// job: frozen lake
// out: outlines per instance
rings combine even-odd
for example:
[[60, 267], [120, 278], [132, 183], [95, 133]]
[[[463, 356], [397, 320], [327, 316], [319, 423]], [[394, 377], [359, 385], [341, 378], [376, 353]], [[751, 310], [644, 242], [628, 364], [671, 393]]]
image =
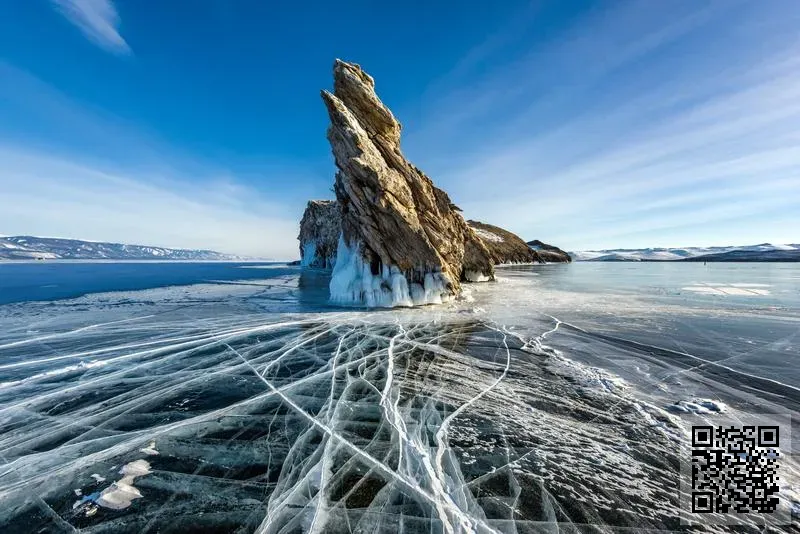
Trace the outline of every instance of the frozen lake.
[[[800, 416], [800, 267], [795, 264], [593, 263], [500, 268], [497, 283], [470, 284], [468, 300], [421, 309], [368, 311], [326, 305], [326, 276], [279, 265], [195, 264], [0, 264], [0, 532], [406, 532], [507, 532], [602, 531], [606, 528], [679, 529], [677, 472], [689, 417], [674, 406], [710, 398], [738, 416], [768, 413]], [[787, 455], [781, 468], [782, 507], [796, 506], [800, 489], [796, 461]], [[753, 532], [765, 518], [753, 518]], [[700, 415], [713, 424], [715, 413]]]

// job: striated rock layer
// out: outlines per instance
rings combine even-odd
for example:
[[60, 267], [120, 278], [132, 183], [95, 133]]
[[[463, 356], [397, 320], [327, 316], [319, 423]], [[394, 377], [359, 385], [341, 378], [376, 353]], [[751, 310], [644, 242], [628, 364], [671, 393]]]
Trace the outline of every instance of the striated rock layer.
[[300, 224], [300, 232], [298, 238], [300, 242], [301, 266], [306, 267], [328, 269], [332, 268], [335, 263], [338, 241], [341, 230], [341, 219], [338, 205], [336, 201], [328, 200], [313, 200], [308, 202]]
[[478, 236], [472, 231], [446, 193], [434, 186], [430, 178], [406, 160], [400, 149], [400, 124], [376, 95], [374, 80], [357, 65], [336, 60], [334, 67], [334, 92], [321, 91], [331, 122], [327, 135], [331, 145], [337, 168], [334, 190], [340, 206], [342, 230], [337, 249], [337, 258], [331, 282], [331, 298], [334, 302], [362, 304], [370, 306], [410, 305], [440, 302], [458, 295], [462, 281], [492, 280], [494, 274], [491, 254]]

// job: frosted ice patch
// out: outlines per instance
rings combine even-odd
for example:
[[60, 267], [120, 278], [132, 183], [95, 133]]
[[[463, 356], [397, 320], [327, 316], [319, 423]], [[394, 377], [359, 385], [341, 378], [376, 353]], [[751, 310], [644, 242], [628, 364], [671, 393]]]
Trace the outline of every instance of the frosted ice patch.
[[463, 287], [460, 295], [456, 299], [457, 301], [468, 302], [474, 302], [475, 300], [473, 295], [473, 291], [471, 288]]
[[90, 362], [81, 362], [77, 364], [32, 375], [21, 380], [5, 382], [0, 383], [0, 389], [45, 379], [49, 379], [59, 375], [61, 375], [82, 370], [86, 370], [105, 365], [108, 362], [102, 361], [92, 361]]
[[688, 413], [704, 415], [726, 412], [728, 408], [727, 405], [721, 402], [710, 399], [698, 399], [696, 398], [691, 400], [681, 400], [672, 405], [668, 406], [667, 409], [674, 412], [683, 413]]
[[731, 284], [727, 285], [717, 284], [708, 284], [704, 285], [697, 285], [682, 287], [681, 290], [704, 294], [724, 296], [763, 296], [771, 294], [768, 289], [756, 288], [756, 284]]
[[571, 379], [587, 392], [596, 393], [619, 394], [626, 390], [630, 387], [623, 378], [619, 376], [596, 367], [591, 367], [559, 356], [555, 356], [551, 370], [557, 374]]
[[140, 459], [130, 463], [126, 464], [120, 469], [120, 473], [129, 476], [136, 477], [145, 475], [150, 473], [150, 464], [145, 460]]
[[142, 495], [137, 488], [120, 481], [114, 483], [103, 491], [96, 503], [104, 507], [117, 510], [123, 509], [128, 507], [134, 499], [142, 498]]
[[470, 282], [485, 282], [490, 280], [490, 277], [485, 275], [482, 273], [475, 271], [471, 271], [467, 270], [464, 275], [466, 279]]

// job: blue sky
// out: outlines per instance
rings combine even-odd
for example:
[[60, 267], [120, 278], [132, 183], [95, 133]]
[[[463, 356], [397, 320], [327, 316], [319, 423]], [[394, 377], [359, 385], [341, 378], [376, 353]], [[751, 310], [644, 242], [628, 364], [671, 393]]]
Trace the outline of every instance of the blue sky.
[[466, 215], [572, 250], [623, 247], [711, 245], [800, 242], [800, 10], [794, 0], [759, 2], [682, 0], [493, 2], [265, 2], [256, 0], [13, 0], [0, 4], [0, 235], [28, 234], [219, 250], [254, 256], [284, 258], [297, 256], [297, 225], [307, 198], [330, 198], [334, 167], [325, 135], [327, 116], [318, 91], [330, 87], [333, 58], [357, 62], [375, 77], [378, 93], [404, 125], [403, 151], [460, 205]]

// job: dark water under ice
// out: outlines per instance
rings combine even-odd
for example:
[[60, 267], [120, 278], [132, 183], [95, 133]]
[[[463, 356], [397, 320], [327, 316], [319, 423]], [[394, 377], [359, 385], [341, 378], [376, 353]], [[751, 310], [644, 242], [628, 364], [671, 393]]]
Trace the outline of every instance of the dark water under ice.
[[[638, 532], [653, 529], [680, 531], [678, 472], [689, 416], [673, 408], [675, 402], [711, 398], [737, 416], [768, 413], [800, 416], [800, 268], [787, 264], [580, 264], [501, 268], [498, 283], [471, 284], [468, 300], [421, 309], [369, 311], [326, 306], [326, 276], [276, 265], [217, 265], [205, 276], [201, 265], [170, 266], [169, 280], [135, 287], [114, 286], [115, 264], [50, 264], [52, 281], [19, 265], [0, 264], [0, 293], [24, 284], [44, 286], [73, 283], [89, 273], [91, 281], [72, 299], [39, 286], [37, 301], [9, 297], [0, 308], [0, 532]], [[799, 507], [800, 479], [790, 446], [786, 443], [780, 494], [784, 508]], [[745, 530], [761, 531], [770, 518], [753, 516]], [[151, 269], [156, 264], [127, 264], [126, 269]], [[789, 531], [793, 527], [773, 522], [774, 529]], [[713, 424], [715, 412], [699, 415]]]

